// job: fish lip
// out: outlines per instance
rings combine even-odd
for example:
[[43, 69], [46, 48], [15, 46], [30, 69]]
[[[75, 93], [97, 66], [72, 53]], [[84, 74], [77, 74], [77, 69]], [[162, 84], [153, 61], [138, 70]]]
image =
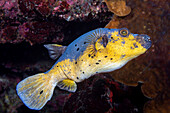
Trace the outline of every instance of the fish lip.
[[147, 42], [145, 43], [147, 44], [142, 45], [144, 48], [149, 49], [151, 47], [152, 43], [153, 42], [149, 41]]
[[140, 34], [137, 35], [136, 33], [135, 36], [136, 41], [138, 41], [141, 45], [142, 46], [146, 49], [149, 49], [151, 47], [152, 43], [151, 39], [148, 35], [142, 34], [138, 35]]

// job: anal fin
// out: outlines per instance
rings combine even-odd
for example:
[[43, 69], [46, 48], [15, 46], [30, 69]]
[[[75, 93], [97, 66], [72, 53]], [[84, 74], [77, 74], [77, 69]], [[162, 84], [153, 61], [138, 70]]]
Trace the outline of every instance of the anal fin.
[[58, 82], [57, 85], [60, 89], [66, 90], [70, 92], [75, 92], [77, 88], [77, 86], [75, 82], [75, 81], [69, 79], [65, 79], [63, 80]]

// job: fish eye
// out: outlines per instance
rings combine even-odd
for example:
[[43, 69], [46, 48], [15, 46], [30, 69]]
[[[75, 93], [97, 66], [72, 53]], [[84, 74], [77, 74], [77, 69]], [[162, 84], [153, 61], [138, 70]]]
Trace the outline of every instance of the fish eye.
[[119, 33], [120, 33], [120, 35], [124, 37], [128, 35], [129, 34], [127, 29], [121, 29]]

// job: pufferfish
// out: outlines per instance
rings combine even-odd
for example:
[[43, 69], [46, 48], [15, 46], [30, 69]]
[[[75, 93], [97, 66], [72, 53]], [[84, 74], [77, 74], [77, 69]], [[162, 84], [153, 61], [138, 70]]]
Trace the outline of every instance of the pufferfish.
[[110, 72], [120, 68], [126, 64], [129, 61], [138, 56], [142, 54], [148, 49], [150, 48], [151, 44], [150, 37], [146, 35], [142, 34], [134, 34], [130, 33], [128, 29], [124, 28], [118, 29], [98, 28], [82, 35], [67, 46], [64, 46], [56, 44], [50, 44], [44, 45], [48, 50], [49, 54], [52, 59], [58, 59], [51, 69], [44, 73], [40, 73], [26, 78], [20, 82], [18, 84], [16, 88], [18, 94], [20, 98], [23, 102], [28, 108], [36, 110], [40, 110], [46, 104], [48, 100], [50, 100], [53, 94], [54, 89], [57, 85], [61, 89], [66, 90], [70, 92], [75, 92], [77, 88], [76, 82], [77, 83], [89, 78], [97, 73]]

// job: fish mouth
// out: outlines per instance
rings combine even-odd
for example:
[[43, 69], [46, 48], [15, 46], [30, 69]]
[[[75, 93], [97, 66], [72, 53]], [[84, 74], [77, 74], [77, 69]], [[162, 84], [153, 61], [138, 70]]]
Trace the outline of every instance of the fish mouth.
[[151, 47], [152, 43], [152, 41], [151, 41], [149, 36], [147, 35], [142, 34], [140, 35], [135, 36], [136, 41], [140, 43], [141, 45], [142, 46], [147, 49], [149, 49]]

